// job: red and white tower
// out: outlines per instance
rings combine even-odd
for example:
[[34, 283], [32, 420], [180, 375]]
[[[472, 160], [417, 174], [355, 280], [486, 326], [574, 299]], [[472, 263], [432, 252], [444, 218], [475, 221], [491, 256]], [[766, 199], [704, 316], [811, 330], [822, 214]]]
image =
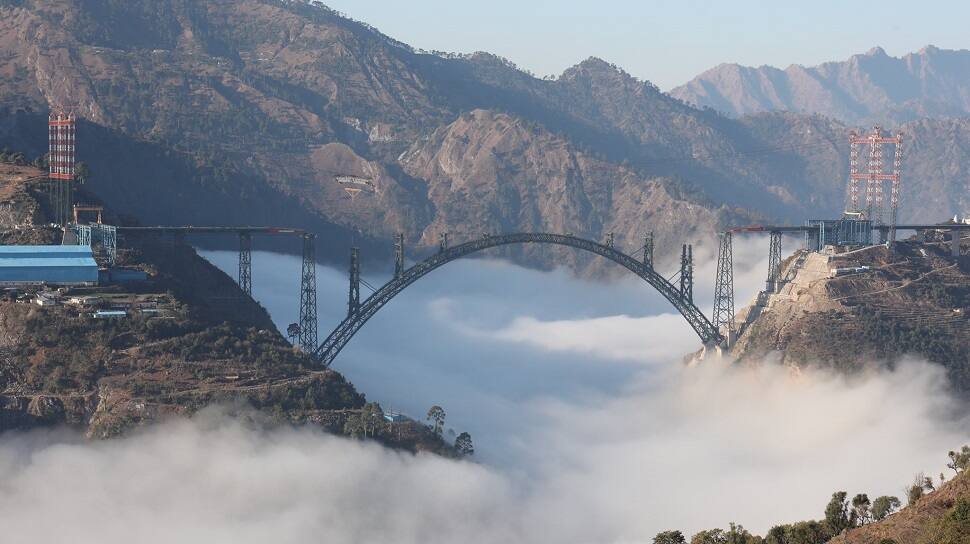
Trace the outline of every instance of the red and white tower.
[[[902, 158], [902, 135], [898, 133], [894, 136], [884, 136], [881, 128], [875, 126], [869, 134], [861, 135], [855, 132], [850, 133], [850, 169], [848, 197], [849, 201], [847, 212], [863, 215], [875, 224], [885, 224], [885, 184], [890, 183], [889, 196], [890, 194], [889, 240], [895, 241], [895, 227], [897, 220], [900, 191], [900, 177]], [[895, 149], [892, 171], [886, 173], [883, 161], [885, 145], [892, 145]], [[864, 170], [860, 160], [862, 146], [867, 146], [869, 150]], [[860, 201], [860, 184], [865, 181], [865, 207]]]
[[51, 201], [55, 221], [62, 225], [66, 225], [70, 222], [71, 212], [71, 185], [75, 178], [76, 154], [76, 117], [71, 113], [58, 112], [49, 114], [49, 177], [51, 184]]

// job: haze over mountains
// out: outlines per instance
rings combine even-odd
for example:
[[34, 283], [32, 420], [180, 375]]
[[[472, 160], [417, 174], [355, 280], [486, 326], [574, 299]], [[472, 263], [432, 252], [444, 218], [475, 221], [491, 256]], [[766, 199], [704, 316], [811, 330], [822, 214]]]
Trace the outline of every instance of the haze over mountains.
[[[91, 188], [110, 205], [149, 223], [264, 223], [306, 226], [326, 235], [321, 253], [342, 260], [353, 231], [359, 243], [386, 243], [394, 232], [404, 231], [409, 245], [431, 249], [444, 231], [457, 240], [492, 232], [556, 230], [602, 240], [612, 230], [623, 247], [634, 248], [646, 230], [656, 230], [660, 252], [676, 250], [682, 242], [708, 240], [718, 228], [761, 221], [800, 223], [810, 216], [841, 213], [847, 169], [847, 127], [839, 119], [774, 111], [735, 119], [691, 106], [599, 59], [589, 58], [553, 80], [536, 79], [505, 60], [485, 53], [459, 56], [422, 53], [319, 5], [281, 0], [216, 0], [202, 4], [156, 0], [0, 0], [0, 144], [40, 155], [46, 146], [44, 122], [49, 103], [73, 107], [87, 123], [81, 127], [80, 156], [92, 166]], [[966, 175], [970, 121], [963, 119], [916, 120], [900, 128], [908, 134], [902, 218], [941, 219], [970, 209]], [[341, 174], [371, 178], [377, 191], [351, 199], [333, 179]], [[526, 248], [532, 263], [584, 265], [575, 254]], [[920, 209], [905, 205], [920, 195]]]
[[891, 57], [879, 46], [841, 62], [829, 62], [813, 67], [793, 65], [783, 70], [770, 66], [750, 67], [733, 64], [722, 64], [703, 73], [684, 85], [671, 90], [670, 94], [689, 103], [712, 108], [733, 116], [780, 110], [809, 113], [818, 113], [850, 123], [881, 123], [896, 124], [926, 117], [966, 116], [970, 110], [970, 50], [943, 50], [930, 45], [915, 53], [908, 54], [901, 58]]

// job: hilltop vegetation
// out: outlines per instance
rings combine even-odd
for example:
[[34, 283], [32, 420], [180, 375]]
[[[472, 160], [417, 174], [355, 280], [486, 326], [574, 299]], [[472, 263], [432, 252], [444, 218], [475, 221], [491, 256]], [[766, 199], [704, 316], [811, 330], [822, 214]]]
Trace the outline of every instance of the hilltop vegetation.
[[899, 498], [892, 496], [881, 496], [871, 500], [865, 492], [851, 496], [845, 491], [836, 491], [824, 507], [824, 518], [774, 526], [763, 537], [750, 533], [741, 524], [730, 523], [728, 530], [716, 529], [700, 531], [688, 539], [678, 530], [660, 532], [653, 540], [654, 544], [773, 544], [963, 544], [970, 542], [970, 469], [970, 446], [965, 446], [959, 451], [950, 452], [948, 466], [956, 475], [949, 481], [940, 473], [939, 489], [931, 478], [918, 474], [911, 485], [906, 486], [906, 506], [900, 510], [902, 503]]

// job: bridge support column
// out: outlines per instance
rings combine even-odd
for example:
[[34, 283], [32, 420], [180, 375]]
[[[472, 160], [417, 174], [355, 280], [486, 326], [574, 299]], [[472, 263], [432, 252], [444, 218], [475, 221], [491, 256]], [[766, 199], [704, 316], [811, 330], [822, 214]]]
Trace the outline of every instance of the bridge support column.
[[693, 272], [692, 245], [683, 244], [682, 249], [680, 279], [680, 296], [691, 303], [693, 300]]
[[315, 235], [307, 233], [303, 235], [303, 261], [302, 265], [299, 330], [300, 346], [307, 353], [313, 353], [317, 347], [317, 302], [315, 272]]
[[715, 292], [713, 323], [717, 329], [724, 331], [729, 347], [733, 342], [735, 309], [734, 302], [733, 259], [733, 244], [731, 232], [725, 232], [720, 235]]
[[445, 232], [440, 235], [439, 244], [439, 251], [442, 252], [446, 251], [448, 248], [448, 234], [449, 233]]
[[360, 307], [360, 290], [359, 292], [360, 279], [359, 248], [355, 247], [351, 249], [351, 257], [349, 274], [350, 278], [348, 310], [348, 316], [352, 316], [358, 312]]
[[768, 268], [768, 275], [766, 283], [766, 292], [772, 294], [777, 291], [781, 260], [781, 250], [782, 232], [772, 231], [770, 234], [769, 259]]
[[643, 254], [643, 264], [649, 268], [653, 268], [654, 262], [654, 234], [652, 231], [646, 235], [644, 239]]
[[404, 233], [400, 233], [396, 235], [395, 244], [395, 267], [394, 278], [397, 279], [401, 277], [405, 269], [404, 262], [405, 264], [404, 243]]
[[961, 257], [961, 235], [959, 230], [951, 230], [951, 253], [953, 257]]
[[246, 232], [241, 232], [239, 236], [240, 247], [239, 248], [238, 271], [237, 281], [242, 291], [248, 296], [252, 297], [251, 260], [252, 238], [250, 233]]
[[607, 237], [606, 244], [606, 246], [610, 248], [610, 249], [614, 249], [615, 247], [615, 236], [613, 232], [609, 232]]

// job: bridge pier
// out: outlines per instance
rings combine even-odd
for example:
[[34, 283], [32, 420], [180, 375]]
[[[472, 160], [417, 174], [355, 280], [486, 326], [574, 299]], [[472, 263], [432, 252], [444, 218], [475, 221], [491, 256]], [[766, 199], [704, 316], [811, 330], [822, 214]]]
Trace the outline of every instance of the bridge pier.
[[359, 248], [355, 247], [351, 249], [351, 257], [349, 274], [350, 278], [348, 309], [348, 316], [353, 316], [360, 310], [360, 277]]
[[654, 263], [654, 234], [652, 231], [646, 235], [644, 239], [643, 254], [643, 264], [652, 270]]
[[313, 353], [317, 347], [317, 304], [315, 270], [315, 235], [306, 232], [302, 235], [303, 245], [303, 258], [301, 279], [300, 316], [299, 322], [300, 332], [300, 346], [307, 353]]
[[770, 236], [768, 274], [766, 285], [766, 292], [773, 295], [777, 290], [778, 277], [780, 272], [781, 256], [781, 245], [782, 233], [777, 231], [771, 231]]
[[956, 230], [951, 230], [951, 253], [953, 257], [961, 257], [961, 240], [960, 231]]
[[683, 244], [682, 249], [680, 279], [680, 296], [689, 302], [693, 302], [693, 269], [692, 246], [688, 244]]
[[241, 232], [239, 236], [240, 248], [239, 248], [238, 271], [237, 281], [242, 291], [251, 298], [252, 294], [251, 259], [252, 239], [251, 233], [245, 232]]
[[732, 342], [735, 312], [734, 299], [733, 264], [733, 246], [732, 233], [728, 231], [720, 234], [715, 293], [713, 324], [716, 329], [725, 331], [729, 346]]
[[396, 235], [395, 242], [395, 267], [394, 278], [397, 279], [401, 277], [405, 269], [404, 238], [403, 232]]

